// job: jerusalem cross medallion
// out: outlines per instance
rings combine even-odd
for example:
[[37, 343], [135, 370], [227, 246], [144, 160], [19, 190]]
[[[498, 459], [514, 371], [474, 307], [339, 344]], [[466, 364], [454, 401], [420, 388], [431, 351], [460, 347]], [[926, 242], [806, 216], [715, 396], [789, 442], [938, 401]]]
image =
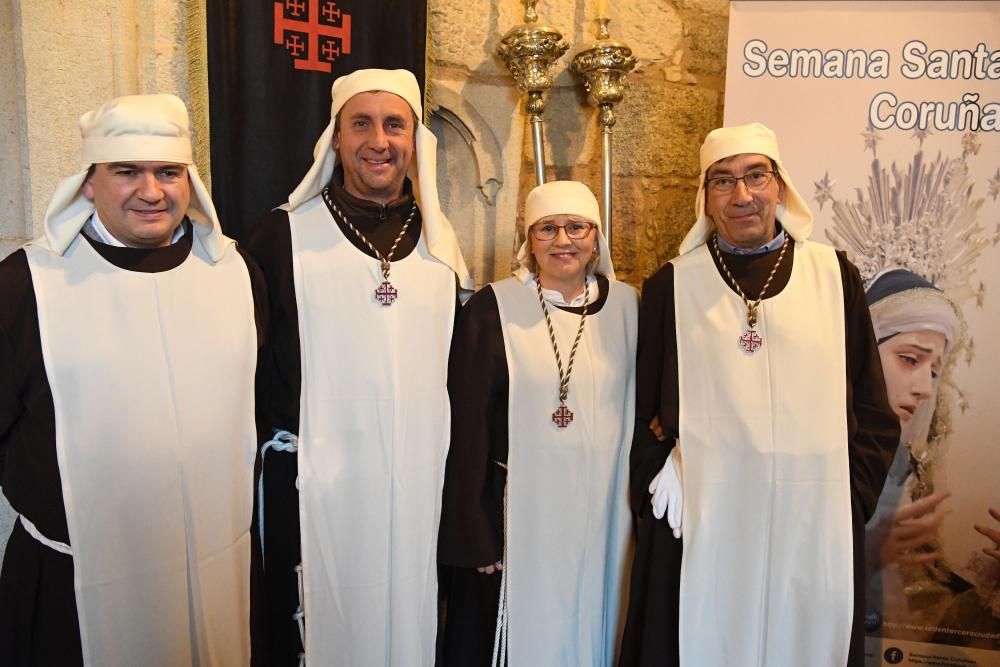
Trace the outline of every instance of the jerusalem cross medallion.
[[572, 412], [565, 405], [561, 405], [552, 413], [552, 421], [560, 428], [565, 428], [572, 422], [574, 417]]
[[385, 279], [374, 292], [374, 299], [383, 306], [390, 306], [398, 297], [398, 290], [389, 282]]
[[738, 345], [744, 352], [751, 355], [759, 349], [763, 345], [763, 340], [753, 328], [749, 328], [738, 338]]

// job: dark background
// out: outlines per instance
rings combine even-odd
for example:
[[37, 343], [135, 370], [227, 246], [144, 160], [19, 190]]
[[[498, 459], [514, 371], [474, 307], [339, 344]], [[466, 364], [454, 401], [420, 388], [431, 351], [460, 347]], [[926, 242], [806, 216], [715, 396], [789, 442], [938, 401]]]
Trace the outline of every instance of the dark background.
[[[268, 211], [283, 203], [311, 166], [314, 144], [330, 120], [331, 86], [336, 77], [362, 68], [411, 69], [423, 87], [425, 62], [426, 0], [207, 0], [207, 10], [212, 196], [226, 234], [240, 241]], [[335, 58], [329, 72], [296, 69], [292, 53], [284, 45], [296, 35], [303, 46], [309, 41], [305, 19], [334, 27], [342, 26], [344, 13], [351, 16], [350, 52]], [[277, 5], [286, 23], [297, 20], [303, 31], [284, 31], [282, 43], [274, 43]], [[344, 50], [341, 41], [332, 38], [334, 48]], [[320, 45], [329, 38], [320, 37]]]

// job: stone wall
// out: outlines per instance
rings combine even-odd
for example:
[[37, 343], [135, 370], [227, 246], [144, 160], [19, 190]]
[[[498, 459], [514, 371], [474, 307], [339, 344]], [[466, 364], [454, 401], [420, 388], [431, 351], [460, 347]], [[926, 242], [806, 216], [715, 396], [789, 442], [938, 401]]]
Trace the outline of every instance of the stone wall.
[[191, 101], [192, 82], [200, 86], [204, 75], [196, 70], [189, 75], [189, 51], [197, 57], [199, 44], [189, 42], [189, 31], [198, 37], [200, 27], [191, 24], [190, 16], [198, 17], [200, 0], [91, 0], [87, 2], [65, 2], [57, 0], [15, 0], [0, 7], [0, 36], [3, 44], [12, 46], [0, 52], [0, 135], [4, 158], [0, 171], [0, 201], [6, 208], [0, 223], [0, 258], [40, 231], [45, 209], [57, 183], [79, 164], [80, 144], [77, 120], [80, 115], [105, 100], [121, 95], [152, 92], [170, 92]]
[[[0, 205], [5, 213], [0, 217], [0, 259], [26, 240], [29, 229], [25, 223], [24, 198], [24, 164], [21, 139], [26, 118], [22, 95], [0, 94], [0, 153], [4, 156], [0, 163]], [[21, 50], [19, 36], [15, 29], [18, 19], [15, 13], [16, 3], [0, 3], [0, 33], [3, 44], [10, 46], [0, 49], [0, 90], [7, 92], [22, 90], [20, 80], [23, 70], [20, 61]], [[0, 527], [2, 527], [2, 514], [0, 514]]]

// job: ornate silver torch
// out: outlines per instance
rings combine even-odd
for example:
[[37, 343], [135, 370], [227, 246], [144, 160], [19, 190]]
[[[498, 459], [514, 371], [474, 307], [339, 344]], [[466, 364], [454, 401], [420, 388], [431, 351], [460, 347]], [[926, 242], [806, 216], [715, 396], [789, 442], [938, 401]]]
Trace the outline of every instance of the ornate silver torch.
[[518, 88], [529, 94], [525, 106], [531, 122], [536, 182], [539, 186], [545, 182], [545, 169], [543, 135], [543, 116], [545, 109], [544, 93], [553, 85], [552, 65], [568, 50], [568, 45], [559, 31], [549, 26], [537, 24], [538, 17], [534, 7], [538, 0], [524, 0], [524, 23], [516, 26], [505, 34], [497, 51], [498, 55], [510, 71]]
[[613, 241], [612, 226], [612, 128], [615, 123], [614, 105], [623, 99], [627, 73], [635, 67], [637, 60], [628, 46], [610, 38], [608, 27], [610, 19], [601, 15], [597, 20], [597, 40], [574, 56], [570, 68], [582, 78], [590, 102], [599, 108], [598, 122], [602, 130], [602, 216], [604, 220], [606, 236], [610, 247]]

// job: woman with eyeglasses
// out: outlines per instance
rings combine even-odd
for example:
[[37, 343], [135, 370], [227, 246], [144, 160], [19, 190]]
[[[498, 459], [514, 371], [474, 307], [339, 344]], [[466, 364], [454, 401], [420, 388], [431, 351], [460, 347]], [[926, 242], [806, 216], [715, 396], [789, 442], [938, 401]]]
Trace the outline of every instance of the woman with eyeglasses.
[[637, 291], [615, 280], [608, 245], [601, 231], [598, 202], [585, 184], [556, 180], [533, 189], [525, 201], [525, 241], [518, 254], [520, 266], [513, 277], [492, 284], [472, 297], [459, 316], [450, 360], [449, 377], [453, 431], [445, 478], [438, 559], [451, 570], [443, 648], [445, 665], [610, 665], [613, 661], [624, 595], [625, 557], [631, 527], [627, 501], [628, 452], [634, 417], [634, 367], [637, 321]]

